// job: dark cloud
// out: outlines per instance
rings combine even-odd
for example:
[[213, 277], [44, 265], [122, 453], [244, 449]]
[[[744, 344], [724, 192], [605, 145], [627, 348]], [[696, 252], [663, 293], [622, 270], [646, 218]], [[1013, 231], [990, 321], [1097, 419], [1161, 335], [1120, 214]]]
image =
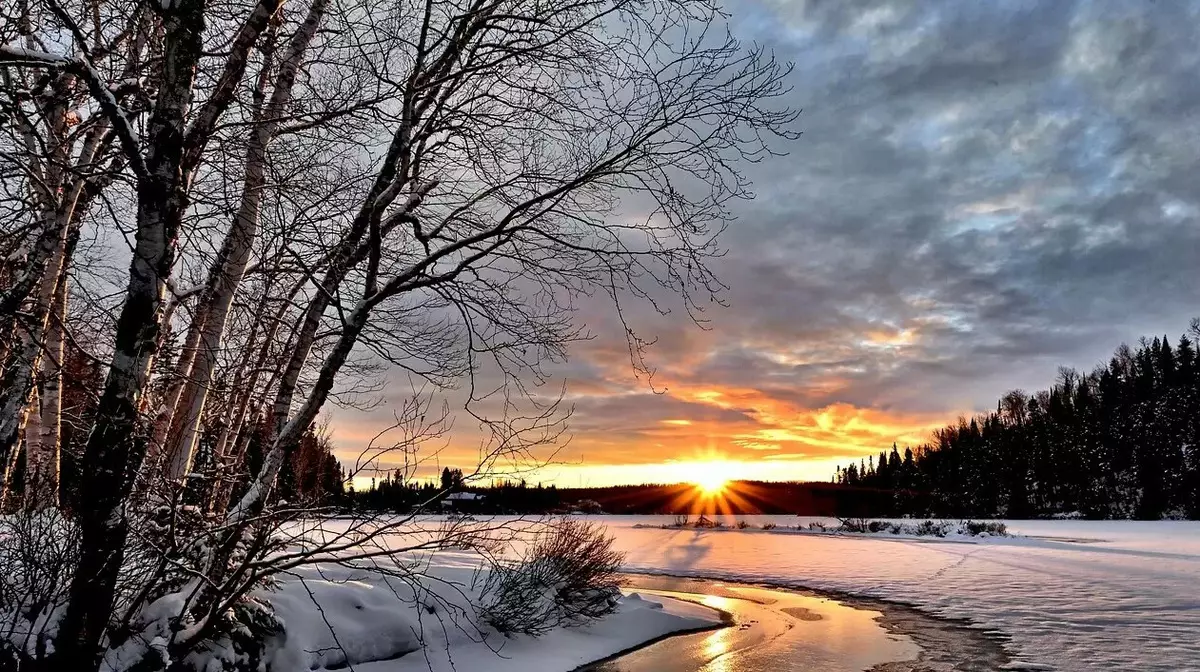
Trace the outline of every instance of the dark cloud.
[[[1193, 3], [868, 3], [779, 1], [731, 5], [743, 36], [767, 43], [797, 63], [793, 103], [803, 109], [804, 137], [790, 147], [791, 156], [755, 174], [759, 200], [745, 207], [727, 240], [731, 253], [721, 268], [731, 287], [732, 310], [718, 318], [718, 332], [738, 343], [790, 341], [793, 350], [837, 351], [820, 365], [842, 376], [849, 361], [861, 369], [846, 389], [828, 399], [873, 405], [920, 395], [926, 408], [983, 407], [1008, 384], [1037, 385], [1051, 379], [1056, 362], [1089, 367], [1122, 340], [1165, 330], [1178, 334], [1198, 308], [1190, 270], [1200, 251], [1196, 170], [1200, 156], [1196, 67], [1200, 54]], [[717, 374], [720, 382], [747, 384], [764, 373], [759, 366], [727, 367], [724, 354], [693, 375]], [[880, 328], [912, 329], [914, 342], [883, 350], [864, 343], [864, 334]]]

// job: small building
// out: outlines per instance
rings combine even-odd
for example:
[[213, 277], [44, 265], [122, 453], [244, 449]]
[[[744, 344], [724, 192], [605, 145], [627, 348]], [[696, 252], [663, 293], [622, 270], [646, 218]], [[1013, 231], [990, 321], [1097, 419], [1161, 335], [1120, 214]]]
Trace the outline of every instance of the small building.
[[467, 492], [455, 492], [448, 495], [439, 501], [439, 505], [443, 511], [450, 511], [467, 513], [476, 512], [480, 509], [486, 497], [482, 494]]

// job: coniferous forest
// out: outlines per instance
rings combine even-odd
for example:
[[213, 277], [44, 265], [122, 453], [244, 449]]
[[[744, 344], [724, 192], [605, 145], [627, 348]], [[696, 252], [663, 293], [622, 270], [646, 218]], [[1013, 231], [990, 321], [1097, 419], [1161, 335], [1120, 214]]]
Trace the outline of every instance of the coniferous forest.
[[897, 446], [870, 459], [838, 469], [835, 480], [843, 485], [894, 491], [893, 509], [880, 514], [1022, 518], [1061, 516], [1112, 519], [1200, 518], [1200, 370], [1196, 345], [1200, 320], [1194, 320], [1189, 333], [1174, 342], [1165, 336], [1141, 340], [1137, 346], [1120, 345], [1110, 360], [1087, 374], [1061, 367], [1051, 387], [1031, 394], [1021, 390], [1008, 391], [998, 402], [995, 410], [936, 430], [927, 445], [900, 450]]

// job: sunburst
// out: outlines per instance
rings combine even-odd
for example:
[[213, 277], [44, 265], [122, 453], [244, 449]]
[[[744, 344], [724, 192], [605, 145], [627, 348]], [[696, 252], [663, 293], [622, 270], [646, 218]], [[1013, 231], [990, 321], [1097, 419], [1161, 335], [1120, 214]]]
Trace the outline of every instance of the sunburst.
[[719, 495], [724, 492], [728, 485], [727, 468], [721, 462], [693, 462], [682, 465], [682, 475], [686, 481], [694, 485], [705, 495], [711, 497]]

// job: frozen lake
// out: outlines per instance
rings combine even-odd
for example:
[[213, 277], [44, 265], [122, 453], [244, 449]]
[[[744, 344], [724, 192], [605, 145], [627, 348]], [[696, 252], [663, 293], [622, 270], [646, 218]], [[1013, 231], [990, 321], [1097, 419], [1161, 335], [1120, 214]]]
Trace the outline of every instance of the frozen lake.
[[[1008, 521], [1009, 530], [1024, 537], [984, 539], [977, 542], [800, 535], [777, 530], [671, 530], [652, 527], [673, 522], [672, 516], [597, 517], [614, 535], [631, 571], [738, 580], [830, 590], [912, 604], [939, 616], [967, 619], [977, 628], [995, 631], [1011, 639], [1006, 645], [1018, 668], [1071, 670], [1118, 669], [1172, 672], [1200, 670], [1200, 522]], [[792, 526], [814, 520], [789, 516], [731, 516], [724, 519], [728, 525], [742, 519], [755, 526], [770, 523]]]

